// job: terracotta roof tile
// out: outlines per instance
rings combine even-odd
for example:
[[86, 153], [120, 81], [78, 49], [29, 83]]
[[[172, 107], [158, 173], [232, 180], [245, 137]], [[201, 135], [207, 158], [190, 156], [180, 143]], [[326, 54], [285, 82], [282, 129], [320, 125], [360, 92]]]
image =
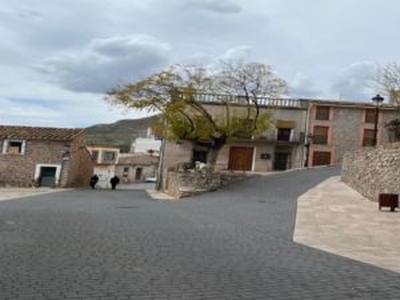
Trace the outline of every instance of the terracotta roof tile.
[[39, 127], [17, 126], [6, 126], [0, 125], [0, 139], [16, 139], [39, 140], [52, 140], [65, 141], [72, 140], [76, 136], [86, 131], [84, 129], [70, 128], [59, 128]]

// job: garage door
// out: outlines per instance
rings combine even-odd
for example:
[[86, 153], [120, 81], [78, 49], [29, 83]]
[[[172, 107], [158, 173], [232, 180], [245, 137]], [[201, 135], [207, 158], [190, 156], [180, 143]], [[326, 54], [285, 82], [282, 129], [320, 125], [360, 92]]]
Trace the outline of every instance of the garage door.
[[314, 151], [316, 152], [313, 152], [313, 157], [312, 164], [313, 166], [326, 165], [330, 165], [331, 163], [331, 152], [318, 151]]
[[228, 169], [231, 170], [238, 170], [249, 171], [252, 169], [253, 157], [253, 153], [254, 149], [251, 147], [231, 147], [230, 149], [229, 158]]

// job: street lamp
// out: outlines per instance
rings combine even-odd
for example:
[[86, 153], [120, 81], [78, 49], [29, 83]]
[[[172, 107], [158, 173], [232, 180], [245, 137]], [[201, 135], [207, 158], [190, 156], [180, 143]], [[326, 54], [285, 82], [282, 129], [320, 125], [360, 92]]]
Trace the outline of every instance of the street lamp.
[[309, 161], [310, 147], [312, 142], [313, 136], [310, 134], [309, 133], [306, 137], [306, 142], [304, 146], [305, 146], [306, 150], [304, 167], [307, 168], [309, 167]]
[[379, 107], [382, 103], [384, 100], [384, 98], [379, 94], [378, 94], [371, 99], [375, 105], [375, 114], [374, 127], [373, 146], [376, 146], [377, 144], [377, 139], [378, 125]]

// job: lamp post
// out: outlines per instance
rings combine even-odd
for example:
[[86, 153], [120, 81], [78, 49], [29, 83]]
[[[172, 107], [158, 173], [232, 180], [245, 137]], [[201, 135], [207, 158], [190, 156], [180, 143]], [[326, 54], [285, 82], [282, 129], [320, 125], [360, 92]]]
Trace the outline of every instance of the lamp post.
[[310, 167], [309, 166], [309, 160], [310, 148], [312, 141], [313, 136], [310, 134], [309, 133], [306, 137], [306, 141], [305, 145], [304, 145], [306, 149], [306, 153], [305, 156], [306, 154], [304, 166], [306, 168]]
[[379, 113], [379, 108], [382, 103], [384, 99], [380, 94], [378, 94], [371, 99], [375, 105], [375, 114], [374, 127], [373, 146], [376, 146], [377, 144], [378, 123]]

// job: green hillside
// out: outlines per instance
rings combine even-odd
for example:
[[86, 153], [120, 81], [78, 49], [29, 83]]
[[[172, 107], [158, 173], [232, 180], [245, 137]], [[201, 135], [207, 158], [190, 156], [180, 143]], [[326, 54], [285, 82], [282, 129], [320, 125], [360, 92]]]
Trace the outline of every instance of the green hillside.
[[86, 143], [89, 145], [111, 145], [120, 147], [122, 152], [128, 152], [131, 144], [133, 140], [137, 137], [145, 137], [150, 123], [158, 117], [156, 116], [149, 117], [140, 119], [126, 119], [120, 120], [114, 123], [108, 124], [97, 124], [90, 127], [86, 128]]

